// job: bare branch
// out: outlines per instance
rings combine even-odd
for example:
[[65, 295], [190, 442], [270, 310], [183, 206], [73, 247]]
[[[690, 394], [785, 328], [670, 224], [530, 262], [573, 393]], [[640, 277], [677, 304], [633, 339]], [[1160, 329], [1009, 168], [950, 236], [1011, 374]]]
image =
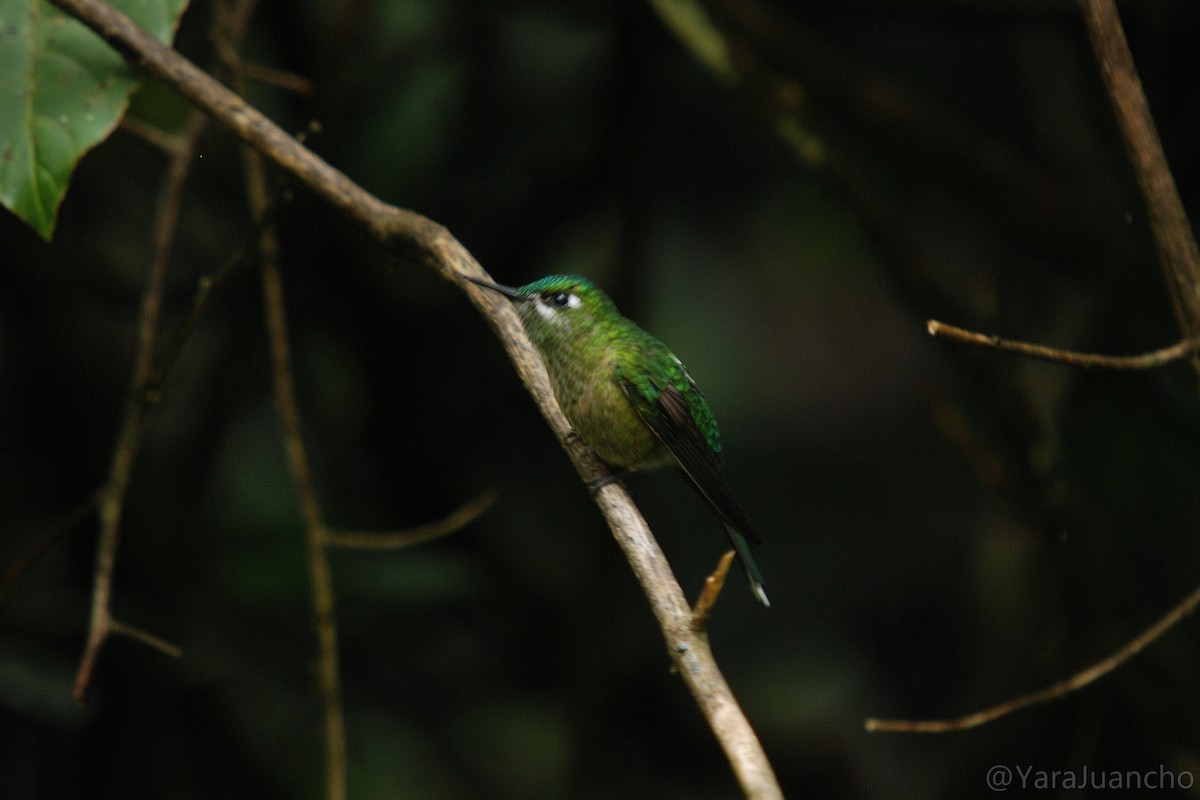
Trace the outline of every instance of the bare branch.
[[187, 145], [185, 135], [168, 132], [128, 115], [120, 122], [120, 129], [157, 148], [170, 157], [176, 157]]
[[1103, 78], [1112, 102], [1118, 125], [1124, 137], [1128, 154], [1145, 201], [1150, 225], [1160, 262], [1164, 270], [1184, 339], [1192, 345], [1192, 366], [1200, 371], [1200, 311], [1200, 252], [1170, 170], [1113, 0], [1078, 0]]
[[1094, 367], [1130, 370], [1156, 368], [1183, 358], [1193, 351], [1191, 342], [1183, 341], [1162, 349], [1134, 356], [1117, 356], [1083, 353], [1017, 341], [970, 331], [935, 320], [929, 320], [926, 325], [930, 335], [942, 337], [969, 344], [1015, 353], [1033, 358], [1079, 367]]
[[1067, 679], [1035, 692], [1021, 696], [985, 710], [954, 719], [938, 720], [891, 720], [872, 718], [865, 720], [866, 731], [873, 732], [940, 733], [958, 731], [979, 726], [1031, 705], [1053, 701], [1086, 686], [1114, 670], [1133, 657], [1188, 615], [1200, 604], [1200, 586], [1165, 615], [1115, 653]]
[[111, 620], [109, 627], [109, 634], [120, 635], [133, 639], [174, 658], [179, 658], [183, 655], [180, 647], [157, 636], [134, 626], [126, 624], [116, 620]]
[[472, 522], [493, 505], [497, 497], [496, 491], [489, 489], [440, 520], [401, 531], [383, 532], [327, 530], [325, 536], [326, 545], [344, 548], [366, 550], [386, 550], [403, 548], [423, 543], [455, 533]]
[[294, 73], [264, 65], [252, 63], [242, 63], [242, 75], [245, 80], [260, 83], [284, 90], [302, 96], [310, 95], [313, 91], [313, 83], [308, 79]]

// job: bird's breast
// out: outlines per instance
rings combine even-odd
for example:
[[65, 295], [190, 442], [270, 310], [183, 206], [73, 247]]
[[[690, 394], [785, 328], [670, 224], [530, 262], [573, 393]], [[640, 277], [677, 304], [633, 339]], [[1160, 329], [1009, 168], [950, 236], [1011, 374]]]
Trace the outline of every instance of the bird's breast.
[[638, 470], [659, 466], [670, 462], [670, 453], [642, 419], [617, 379], [614, 367], [609, 363], [585, 376], [580, 376], [579, 382], [566, 392], [568, 401], [560, 404], [576, 432], [606, 462], [615, 467]]

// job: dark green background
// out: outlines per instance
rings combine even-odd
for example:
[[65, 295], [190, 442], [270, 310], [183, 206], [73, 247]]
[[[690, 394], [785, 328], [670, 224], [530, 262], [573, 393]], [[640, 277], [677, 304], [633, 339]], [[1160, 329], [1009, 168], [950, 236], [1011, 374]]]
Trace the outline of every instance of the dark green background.
[[[310, 146], [374, 193], [445, 223], [498, 280], [515, 284], [552, 272], [583, 272], [611, 291], [621, 309], [671, 345], [702, 385], [723, 429], [729, 479], [767, 541], [757, 554], [775, 607], [760, 609], [735, 574], [710, 625], [715, 652], [791, 798], [980, 798], [988, 766], [1200, 771], [1200, 647], [1190, 618], [1118, 672], [1068, 698], [962, 734], [916, 737], [864, 733], [864, 717], [953, 717], [1050, 684], [1113, 652], [1200, 583], [1200, 426], [1196, 376], [1185, 363], [1145, 374], [1078, 371], [965, 348], [926, 335], [928, 317], [1017, 338], [1106, 353], [1142, 353], [1180, 338], [1134, 182], [1072, 2], [823, 2], [767, 5], [781, 41], [801, 41], [793, 26], [1002, 141], [1067, 201], [1080, 225], [1030, 226], [1040, 212], [1004, 182], [979, 181], [931, 137], [860, 118], [846, 96], [814, 94], [805, 114], [869, 180], [869, 193], [919, 251], [919, 269], [881, 241], [828, 173], [806, 169], [775, 136], [753, 99], [722, 87], [668, 34], [647, 3], [417, 2], [262, 4], [246, 56], [313, 79], [309, 98], [255, 86], [250, 99], [291, 131], [320, 121]], [[492, 486], [500, 497], [485, 517], [453, 537], [403, 552], [333, 554], [353, 798], [729, 798], [739, 793], [725, 760], [666, 657], [661, 636], [618, 548], [489, 331], [459, 292], [422, 267], [389, 255], [301, 190], [278, 218], [304, 428], [329, 523], [342, 528], [395, 529], [432, 520]], [[5, 798], [317, 798], [321, 792], [320, 715], [310, 666], [315, 652], [302, 535], [271, 397], [256, 272], [247, 267], [219, 288], [154, 408], [131, 490], [116, 576], [115, 613], [184, 647], [178, 662], [121, 639], [106, 648], [86, 708], [68, 698], [90, 606], [95, 521], [77, 525], [24, 575], [0, 608], [0, 780]], [[0, 215], [0, 561], [4, 568], [103, 482], [126, 389], [150, 226], [165, 158], [121, 131], [81, 163], [50, 246], [7, 214]], [[1126, 27], [1183, 200], [1196, 219], [1200, 8], [1190, 0], [1125, 4]], [[178, 323], [196, 284], [250, 235], [234, 142], [217, 129], [204, 137], [184, 206], [168, 293], [167, 331]], [[685, 587], [694, 593], [722, 550], [721, 530], [673, 473], [628, 482]], [[135, 100], [133, 115], [171, 127], [186, 109], [164, 89], [149, 84]], [[207, 64], [207, 3], [184, 15], [179, 46]], [[806, 86], [806, 76], [778, 50], [769, 63]]]

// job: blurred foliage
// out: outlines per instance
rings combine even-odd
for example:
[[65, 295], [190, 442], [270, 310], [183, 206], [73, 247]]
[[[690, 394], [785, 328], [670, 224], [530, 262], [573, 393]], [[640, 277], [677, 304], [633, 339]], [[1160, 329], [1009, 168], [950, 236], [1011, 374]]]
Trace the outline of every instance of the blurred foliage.
[[[1114, 674], [1061, 702], [1028, 710], [968, 734], [917, 738], [864, 734], [865, 716], [958, 716], [1058, 680], [1113, 652], [1191, 590], [1200, 574], [1200, 426], [1196, 377], [1185, 364], [1134, 375], [1068, 370], [929, 339], [927, 317], [1065, 348], [1136, 354], [1179, 338], [1128, 165], [1073, 4], [991, 0], [764, 3], [782, 41], [799, 31], [846, 62], [872, 70], [996, 140], [1067, 204], [1054, 223], [1009, 184], [978, 180], [939, 144], [855, 113], [850, 97], [814, 89], [803, 112], [819, 133], [852, 157], [921, 260], [915, 276], [825, 177], [801, 167], [749, 100], [708, 76], [641, 2], [311, 2], [261, 7], [245, 56], [314, 81], [308, 97], [252, 85], [249, 98], [292, 131], [320, 122], [309, 144], [369, 189], [446, 224], [499, 280], [516, 284], [549, 272], [585, 271], [689, 364], [721, 420], [731, 481], [768, 542], [758, 553], [775, 606], [759, 609], [736, 576], [710, 623], [714, 649], [791, 798], [980, 797], [989, 765], [1200, 770], [1200, 645], [1189, 620]], [[720, 798], [738, 795], [728, 767], [664, 654], [660, 634], [618, 550], [493, 338], [459, 293], [420, 267], [391, 257], [301, 191], [280, 213], [288, 301], [306, 433], [328, 521], [342, 528], [393, 530], [437, 518], [493, 485], [499, 502], [461, 534], [404, 552], [333, 554], [353, 798]], [[0, 607], [0, 780], [6, 798], [318, 797], [321, 790], [320, 721], [310, 666], [315, 649], [299, 520], [270, 394], [256, 276], [245, 268], [220, 286], [154, 408], [132, 488], [116, 574], [116, 614], [182, 645], [178, 663], [123, 639], [107, 646], [86, 708], [67, 699], [90, 605], [95, 520], [74, 527], [29, 568]], [[0, 218], [0, 563], [6, 567], [104, 481], [126, 383], [162, 156], [122, 131], [81, 162], [50, 245], [7, 214]], [[1197, 219], [1200, 7], [1190, 0], [1125, 5], [1125, 25], [1184, 201]], [[217, 129], [205, 135], [186, 198], [168, 292], [167, 331], [180, 322], [197, 284], [250, 236], [235, 143]], [[721, 531], [673, 474], [629, 480], [684, 585], [696, 591], [722, 549]], [[207, 64], [209, 6], [199, 1], [184, 16], [177, 46]], [[151, 83], [134, 99], [134, 116], [174, 125], [183, 105]], [[804, 86], [805, 72], [778, 49], [770, 62]]]

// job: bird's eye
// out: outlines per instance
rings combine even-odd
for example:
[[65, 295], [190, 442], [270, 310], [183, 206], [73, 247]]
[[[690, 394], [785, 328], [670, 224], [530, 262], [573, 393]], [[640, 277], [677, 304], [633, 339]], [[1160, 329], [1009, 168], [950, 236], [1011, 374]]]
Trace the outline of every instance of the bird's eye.
[[559, 292], [550, 297], [550, 299], [552, 304], [558, 307], [564, 307], [569, 304], [571, 297], [567, 292]]

